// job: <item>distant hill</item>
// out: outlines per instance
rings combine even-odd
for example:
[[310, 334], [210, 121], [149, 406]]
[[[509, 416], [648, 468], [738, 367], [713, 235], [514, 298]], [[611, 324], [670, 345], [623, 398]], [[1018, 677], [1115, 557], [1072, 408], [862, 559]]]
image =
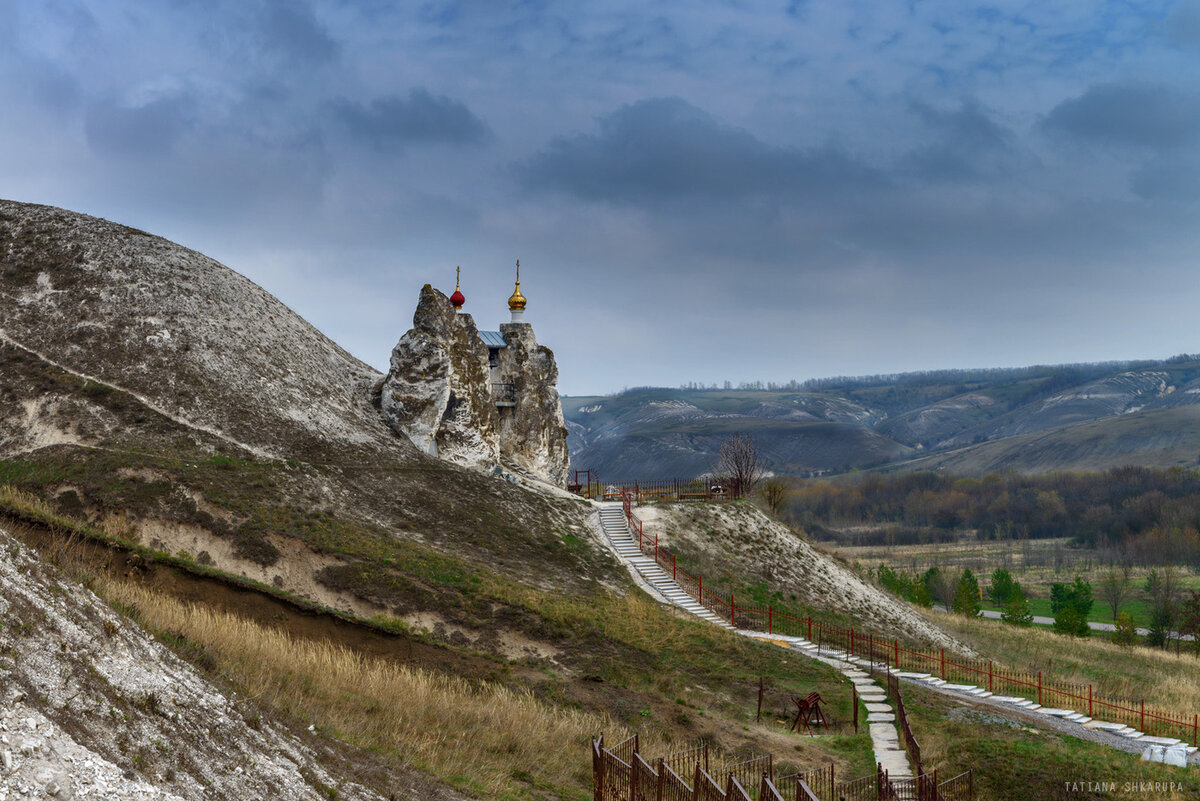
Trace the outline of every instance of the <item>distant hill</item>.
[[1012, 468], [1024, 472], [1104, 468], [1122, 465], [1168, 466], [1196, 464], [1199, 451], [1200, 358], [1183, 355], [1165, 360], [984, 370], [961, 370], [811, 381], [793, 390], [700, 390], [636, 389], [612, 396], [563, 398], [573, 466], [615, 478], [689, 477], [713, 468], [720, 445], [734, 432], [753, 435], [770, 470], [782, 474], [826, 473], [877, 467], [942, 467], [969, 474]]

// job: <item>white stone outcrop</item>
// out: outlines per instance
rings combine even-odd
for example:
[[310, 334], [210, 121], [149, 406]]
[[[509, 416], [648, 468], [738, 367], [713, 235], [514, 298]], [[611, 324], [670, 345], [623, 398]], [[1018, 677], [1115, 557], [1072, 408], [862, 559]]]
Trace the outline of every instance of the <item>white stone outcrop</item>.
[[569, 454], [566, 441], [567, 433], [560, 400], [556, 388], [558, 373], [553, 351], [537, 343], [529, 323], [506, 323], [499, 327], [508, 345], [498, 353], [497, 373], [504, 381], [512, 384], [516, 406], [500, 410], [499, 439], [501, 453], [507, 462], [557, 486], [566, 485], [569, 463]]
[[[464, 466], [486, 469], [502, 466], [561, 487], [566, 483], [569, 461], [564, 420], [556, 385], [558, 372], [552, 351], [537, 343], [529, 323], [508, 323], [500, 327], [508, 346], [499, 350], [494, 365], [489, 363], [489, 353], [470, 314], [456, 313], [447, 296], [425, 284], [414, 315], [413, 326], [399, 341], [391, 356], [389, 372], [380, 388], [380, 408], [389, 425], [427, 453]], [[493, 396], [493, 383], [506, 385], [506, 405], [497, 407]]]
[[469, 467], [491, 467], [499, 462], [500, 453], [497, 435], [498, 414], [492, 403], [487, 350], [470, 315], [456, 313], [448, 298], [427, 284], [422, 289], [411, 329], [399, 341], [391, 356], [389, 373], [384, 380], [380, 401], [385, 419], [394, 429], [408, 437], [418, 447], [433, 455]]

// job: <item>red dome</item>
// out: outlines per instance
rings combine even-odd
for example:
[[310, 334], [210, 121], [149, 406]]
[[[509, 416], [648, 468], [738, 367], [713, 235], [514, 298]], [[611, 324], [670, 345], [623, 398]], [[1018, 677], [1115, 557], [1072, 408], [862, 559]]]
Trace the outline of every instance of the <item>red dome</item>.
[[465, 304], [465, 296], [457, 289], [450, 297], [450, 301], [454, 307], [454, 308], [459, 309]]

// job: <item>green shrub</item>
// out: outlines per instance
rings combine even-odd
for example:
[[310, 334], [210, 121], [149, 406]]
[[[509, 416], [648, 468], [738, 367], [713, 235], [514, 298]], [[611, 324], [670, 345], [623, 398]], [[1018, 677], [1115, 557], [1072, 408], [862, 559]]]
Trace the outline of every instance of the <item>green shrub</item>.
[[1131, 615], [1128, 612], [1122, 611], [1118, 615], [1115, 624], [1115, 628], [1112, 638], [1113, 642], [1119, 645], [1126, 646], [1131, 646], [1136, 644], [1137, 636], [1135, 624]]

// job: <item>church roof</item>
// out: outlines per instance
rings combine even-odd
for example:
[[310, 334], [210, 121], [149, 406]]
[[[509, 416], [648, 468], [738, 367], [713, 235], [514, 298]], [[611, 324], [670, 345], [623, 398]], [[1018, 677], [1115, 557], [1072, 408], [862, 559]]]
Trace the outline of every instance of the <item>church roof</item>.
[[490, 348], [502, 348], [507, 347], [507, 342], [501, 332], [497, 331], [479, 331], [480, 337], [486, 346]]

